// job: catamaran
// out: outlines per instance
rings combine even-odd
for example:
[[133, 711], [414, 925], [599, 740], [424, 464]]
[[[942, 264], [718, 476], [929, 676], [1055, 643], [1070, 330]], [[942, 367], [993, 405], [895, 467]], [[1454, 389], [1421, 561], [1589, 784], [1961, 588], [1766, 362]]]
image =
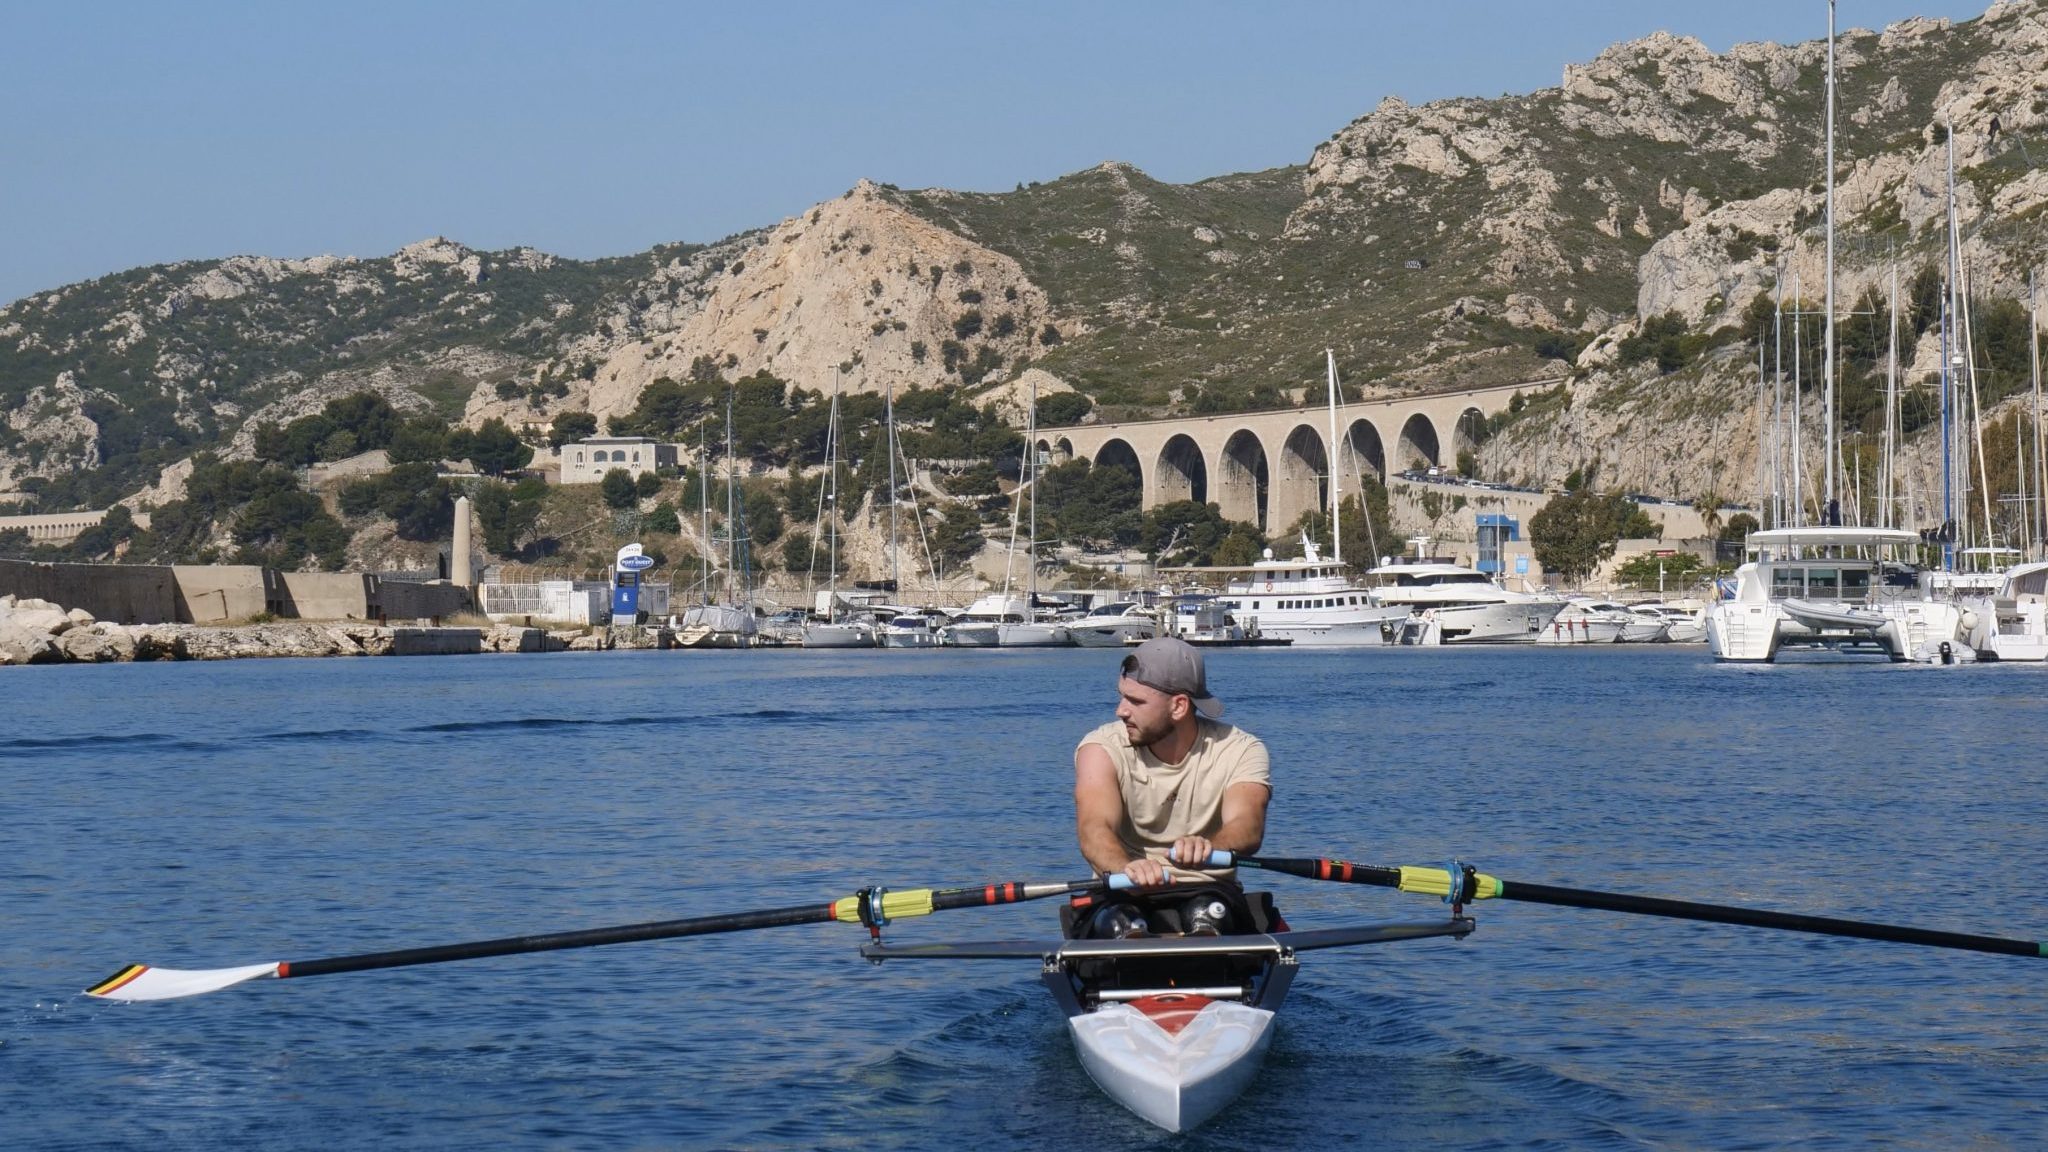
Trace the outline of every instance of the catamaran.
[[1706, 619], [1707, 636], [1714, 659], [1735, 662], [1772, 662], [1784, 648], [1825, 648], [1848, 654], [1863, 652], [1899, 661], [1956, 658], [1965, 646], [1963, 611], [1954, 601], [1929, 596], [1926, 576], [1911, 562], [1921, 543], [1918, 533], [1902, 529], [1824, 526], [1774, 529], [1750, 534], [1744, 544], [1748, 560], [1737, 569], [1734, 594], [1710, 606]]

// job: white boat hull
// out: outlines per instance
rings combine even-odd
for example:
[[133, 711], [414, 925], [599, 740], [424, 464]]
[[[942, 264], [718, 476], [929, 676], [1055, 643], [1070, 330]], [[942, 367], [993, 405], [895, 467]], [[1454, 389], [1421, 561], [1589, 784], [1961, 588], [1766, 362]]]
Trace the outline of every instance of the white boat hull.
[[1032, 624], [1000, 624], [996, 626], [999, 647], [1071, 647], [1073, 643], [1068, 628], [1062, 625]]
[[938, 647], [938, 639], [935, 633], [927, 631], [904, 631], [884, 630], [880, 638], [880, 647], [892, 649], [916, 649]]
[[1624, 630], [1624, 625], [1617, 621], [1595, 618], [1567, 618], [1561, 614], [1535, 636], [1535, 643], [1545, 645], [1586, 644], [1605, 644], [1618, 642]]
[[1443, 644], [1533, 642], [1564, 608], [1563, 602], [1528, 601], [1443, 606], [1426, 610], [1440, 630]]
[[1112, 624], [1093, 625], [1077, 624], [1067, 626], [1073, 643], [1081, 647], [1099, 648], [1118, 647], [1154, 638], [1159, 634], [1157, 624], [1147, 621], [1122, 621]]
[[956, 623], [942, 629], [943, 643], [957, 647], [999, 647], [999, 637], [996, 623]]
[[1618, 643], [1647, 643], [1662, 642], [1669, 637], [1669, 625], [1660, 621], [1631, 621], [1621, 625]]
[[1408, 610], [1400, 608], [1351, 609], [1335, 619], [1295, 618], [1271, 614], [1254, 616], [1260, 636], [1293, 640], [1294, 646], [1384, 646], [1398, 643], [1401, 630], [1410, 616]]
[[1271, 1041], [1272, 1012], [1237, 1003], [1209, 1001], [1178, 1031], [1171, 1032], [1128, 1004], [1106, 1005], [1092, 1012], [1069, 1018], [1070, 1028], [1083, 1067], [1104, 1092], [1133, 1113], [1168, 1131], [1181, 1132], [1198, 1126], [1237, 1098], [1256, 1074]]
[[852, 624], [813, 624], [803, 628], [802, 641], [804, 648], [871, 648], [876, 646], [876, 634], [872, 626]]

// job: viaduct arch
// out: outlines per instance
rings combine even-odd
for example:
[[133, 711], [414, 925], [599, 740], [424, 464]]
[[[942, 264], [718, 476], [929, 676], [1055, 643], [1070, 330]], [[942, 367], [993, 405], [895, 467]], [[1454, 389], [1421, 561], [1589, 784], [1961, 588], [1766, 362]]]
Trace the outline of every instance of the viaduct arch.
[[1340, 497], [1356, 492], [1365, 474], [1384, 481], [1390, 471], [1455, 462], [1456, 454], [1479, 444], [1487, 417], [1505, 410], [1514, 394], [1536, 391], [1557, 382], [1549, 380], [1342, 405], [1338, 411], [1336, 443], [1330, 444], [1331, 416], [1323, 406], [1251, 413], [1039, 428], [1038, 433], [1056, 460], [1087, 458], [1098, 466], [1121, 466], [1140, 478], [1144, 509], [1183, 499], [1216, 504], [1227, 519], [1257, 523], [1268, 534], [1284, 533], [1304, 511], [1326, 507], [1333, 477]]

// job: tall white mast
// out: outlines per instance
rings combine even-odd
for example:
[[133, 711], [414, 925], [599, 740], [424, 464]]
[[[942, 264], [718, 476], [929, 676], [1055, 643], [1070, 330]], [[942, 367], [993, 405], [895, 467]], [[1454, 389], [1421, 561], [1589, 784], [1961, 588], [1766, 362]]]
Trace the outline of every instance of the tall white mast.
[[1945, 247], [1946, 278], [1942, 319], [1941, 382], [1943, 569], [1954, 569], [1954, 534], [1957, 518], [1952, 475], [1955, 438], [1953, 411], [1956, 360], [1955, 341], [1957, 250], [1957, 227], [1954, 192], [1954, 128], [1944, 109], [1947, 164], [1945, 203], [1946, 242]]
[[738, 604], [739, 598], [737, 588], [738, 575], [737, 566], [737, 526], [735, 512], [736, 462], [733, 455], [733, 391], [729, 387], [725, 431], [727, 470], [728, 599], [730, 603]]
[[[1329, 512], [1332, 524], [1333, 542], [1332, 562], [1341, 563], [1340, 484], [1341, 470], [1337, 465], [1339, 420], [1338, 415], [1338, 383], [1333, 350], [1326, 348], [1328, 404], [1330, 429], [1329, 476]], [[1361, 490], [1361, 503], [1363, 511], [1363, 494]]]
[[1774, 352], [1771, 482], [1772, 486], [1772, 514], [1770, 528], [1785, 527], [1784, 478], [1785, 451], [1783, 423], [1784, 419], [1783, 310], [1784, 266], [1781, 261], [1774, 288], [1776, 298], [1773, 321], [1773, 340]]
[[899, 567], [898, 561], [896, 439], [893, 415], [893, 376], [885, 381], [885, 434], [889, 468], [889, 523], [891, 596], [900, 598]]
[[1037, 563], [1036, 540], [1036, 481], [1039, 469], [1039, 463], [1035, 431], [1037, 384], [1034, 375], [1030, 396], [1030, 407], [1027, 417], [1027, 439], [1026, 452], [1030, 465], [1030, 553], [1029, 600], [1025, 617], [1027, 623], [1036, 622], [1036, 581]]
[[700, 423], [699, 465], [700, 469], [700, 513], [702, 553], [702, 574], [701, 593], [703, 604], [711, 604], [710, 582], [711, 578], [711, 536], [709, 526], [709, 515], [710, 511], [708, 489], [709, 465], [704, 425]]
[[1805, 525], [1803, 474], [1803, 385], [1802, 377], [1803, 345], [1803, 293], [1800, 278], [1795, 270], [1793, 281], [1794, 295], [1793, 326], [1793, 370], [1791, 444], [1791, 498], [1792, 522], [1796, 527]]
[[1893, 506], [1895, 482], [1895, 444], [1897, 432], [1897, 372], [1898, 360], [1897, 263], [1893, 260], [1887, 306], [1889, 323], [1888, 352], [1883, 451], [1881, 463], [1879, 527], [1893, 527]]
[[1823, 417], [1825, 424], [1824, 440], [1826, 460], [1825, 481], [1822, 497], [1822, 518], [1826, 521], [1839, 518], [1829, 514], [1836, 509], [1835, 396], [1834, 202], [1835, 38], [1835, 0], [1829, 0], [1826, 91], [1826, 156], [1825, 189], [1826, 272], [1823, 369], [1824, 379]]
[[2033, 391], [2034, 447], [2036, 471], [2035, 497], [2040, 510], [2039, 522], [2040, 531], [2035, 538], [2044, 553], [2048, 553], [2048, 456], [2044, 456], [2044, 438], [2042, 426], [2042, 396], [2038, 300], [2035, 293], [2035, 273], [2029, 270], [2029, 346]]

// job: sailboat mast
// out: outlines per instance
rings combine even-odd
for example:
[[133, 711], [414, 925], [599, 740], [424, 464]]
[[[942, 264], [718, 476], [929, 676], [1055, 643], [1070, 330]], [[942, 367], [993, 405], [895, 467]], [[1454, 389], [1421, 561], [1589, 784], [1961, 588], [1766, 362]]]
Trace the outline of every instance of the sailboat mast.
[[711, 536], [709, 526], [709, 501], [708, 488], [709, 464], [705, 432], [702, 422], [699, 426], [700, 437], [699, 454], [700, 481], [701, 565], [702, 570], [701, 593], [703, 603], [710, 604], [711, 558]]
[[837, 478], [838, 460], [839, 407], [842, 372], [835, 373], [835, 386], [828, 418], [828, 435], [826, 456], [827, 480], [829, 487], [828, 508], [831, 519], [828, 524], [828, 588], [830, 592], [827, 621], [836, 624], [837, 597], [836, 592], [836, 548], [838, 531]]
[[1774, 287], [1775, 297], [1773, 324], [1773, 355], [1774, 359], [1771, 481], [1772, 487], [1772, 528], [1785, 527], [1784, 484], [1784, 416], [1783, 309], [1784, 267], [1781, 262]]
[[1037, 384], [1034, 376], [1030, 396], [1030, 407], [1027, 417], [1027, 437], [1026, 452], [1030, 465], [1030, 549], [1029, 600], [1027, 606], [1026, 623], [1036, 622], [1037, 559], [1036, 522], [1036, 480], [1038, 475], [1039, 463], [1035, 433], [1035, 421], [1037, 401]]
[[[1330, 430], [1329, 476], [1329, 509], [1333, 538], [1333, 562], [1342, 564], [1340, 509], [1340, 485], [1341, 469], [1337, 467], [1338, 437], [1338, 384], [1333, 350], [1326, 348], [1328, 401]], [[1361, 504], [1363, 507], [1363, 495], [1361, 491]]]
[[1954, 197], [1954, 131], [1952, 123], [1944, 116], [1946, 135], [1946, 184], [1945, 219], [1948, 234], [1945, 247], [1946, 281], [1942, 315], [1941, 356], [1942, 509], [1943, 569], [1954, 569], [1954, 526], [1956, 520], [1952, 473], [1952, 456], [1955, 438], [1952, 411], [1954, 354], [1952, 341], [1955, 309], [1956, 245], [1956, 217]]
[[1881, 467], [1880, 498], [1883, 502], [1879, 519], [1879, 527], [1892, 527], [1896, 480], [1897, 392], [1898, 342], [1898, 310], [1897, 306], [1898, 284], [1897, 265], [1895, 259], [1892, 265], [1887, 305], [1889, 325], [1886, 397], [1883, 452]]
[[728, 601], [738, 603], [737, 582], [737, 528], [735, 516], [734, 496], [736, 465], [733, 454], [733, 392], [729, 387], [726, 411], [725, 446], [727, 462], [727, 473]]
[[898, 554], [897, 517], [896, 501], [897, 497], [896, 440], [893, 412], [893, 377], [885, 381], [885, 433], [887, 444], [889, 471], [889, 515], [890, 575], [892, 596], [900, 591]]
[[1963, 348], [1970, 393], [1971, 423], [1983, 515], [1983, 543], [1988, 546], [1995, 544], [1990, 503], [1991, 499], [1983, 440], [1984, 415], [1978, 386], [1970, 292], [1971, 277], [1966, 268], [1964, 276], [1964, 288], [1962, 322]]
[[1840, 519], [1836, 501], [1835, 404], [1835, 301], [1834, 271], [1835, 249], [1834, 188], [1835, 147], [1835, 0], [1829, 0], [1826, 91], [1825, 256], [1824, 381], [1823, 419], [1825, 423], [1824, 440], [1826, 457], [1825, 482], [1822, 497], [1823, 520], [1831, 523]]
[[1792, 524], [1799, 526], [1805, 525], [1803, 474], [1803, 393], [1802, 364], [1804, 352], [1803, 343], [1803, 292], [1800, 279], [1795, 271], [1793, 285], [1794, 289], [1793, 334], [1794, 354], [1793, 359], [1791, 475]]
[[2039, 506], [2039, 533], [2036, 538], [2044, 553], [2048, 553], [2048, 456], [2044, 456], [2044, 449], [2039, 319], [2034, 270], [2029, 271], [2029, 344], [2033, 394], [2034, 451], [2036, 470], [2036, 501]]

